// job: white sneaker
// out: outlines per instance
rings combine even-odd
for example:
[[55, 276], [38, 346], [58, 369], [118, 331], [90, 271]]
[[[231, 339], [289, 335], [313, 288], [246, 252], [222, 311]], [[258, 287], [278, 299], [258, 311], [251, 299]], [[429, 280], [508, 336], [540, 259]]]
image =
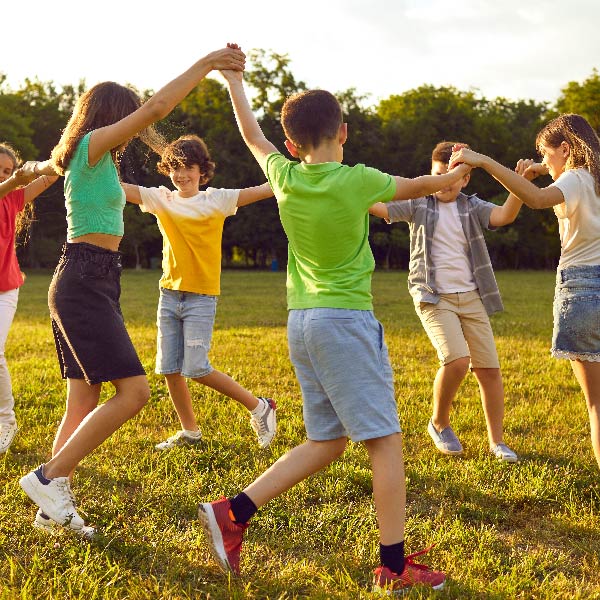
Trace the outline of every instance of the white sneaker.
[[[38, 509], [33, 525], [36, 528], [44, 531], [51, 535], [57, 534], [63, 528], [43, 513], [42, 509]], [[87, 539], [92, 539], [96, 532], [95, 528], [91, 526], [85, 526], [85, 525], [79, 529], [72, 529], [69, 527], [66, 528]]]
[[263, 411], [259, 416], [253, 415], [251, 417], [251, 425], [258, 437], [259, 447], [264, 448], [269, 446], [275, 436], [277, 427], [276, 414], [276, 404], [273, 399], [260, 397], [257, 399], [265, 406]]
[[197, 436], [192, 437], [184, 431], [180, 429], [177, 433], [170, 437], [165, 441], [155, 445], [155, 448], [159, 450], [168, 450], [178, 446], [194, 445], [200, 443], [202, 440], [202, 433], [199, 431]]
[[0, 423], [0, 454], [6, 452], [10, 446], [18, 430], [18, 427], [16, 423], [12, 424]]
[[491, 447], [490, 451], [497, 459], [501, 461], [510, 463], [514, 463], [518, 462], [518, 457], [516, 453], [512, 450], [504, 443], [498, 443]]
[[70, 489], [70, 483], [68, 477], [58, 477], [48, 480], [44, 476], [42, 471], [43, 464], [20, 479], [20, 485], [31, 500], [41, 508], [44, 513], [57, 523], [74, 530], [81, 530], [84, 526], [84, 521], [76, 511], [74, 497]]

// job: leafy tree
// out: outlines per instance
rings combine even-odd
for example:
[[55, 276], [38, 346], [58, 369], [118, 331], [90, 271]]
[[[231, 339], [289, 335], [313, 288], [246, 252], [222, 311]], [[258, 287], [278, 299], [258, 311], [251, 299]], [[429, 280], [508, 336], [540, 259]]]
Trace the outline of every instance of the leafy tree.
[[600, 135], [600, 75], [597, 69], [593, 69], [592, 74], [585, 80], [581, 84], [574, 81], [569, 82], [561, 91], [562, 92], [557, 102], [557, 110], [561, 113], [576, 113], [585, 117]]

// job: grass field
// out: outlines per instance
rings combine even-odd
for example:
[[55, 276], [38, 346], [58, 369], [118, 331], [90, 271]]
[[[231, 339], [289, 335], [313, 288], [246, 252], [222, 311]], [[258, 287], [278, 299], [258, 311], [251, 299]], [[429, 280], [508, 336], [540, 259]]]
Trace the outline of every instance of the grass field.
[[[363, 446], [351, 444], [343, 459], [264, 507], [252, 522], [245, 542], [240, 579], [223, 576], [210, 557], [195, 516], [198, 502], [236, 493], [285, 451], [303, 440], [300, 393], [287, 355], [284, 273], [224, 272], [211, 358], [212, 363], [258, 395], [271, 395], [278, 401], [279, 435], [268, 450], [259, 450], [243, 408], [198, 385], [192, 391], [206, 441], [198, 448], [159, 453], [152, 446], [178, 428], [162, 379], [153, 374], [158, 272], [129, 272], [123, 276], [123, 309], [134, 343], [149, 374], [152, 396], [148, 406], [80, 464], [73, 486], [83, 515], [101, 531], [89, 544], [66, 532], [52, 538], [30, 526], [36, 509], [20, 490], [17, 479], [48, 458], [54, 433], [63, 411], [65, 386], [59, 375], [45, 300], [50, 273], [28, 274], [7, 346], [21, 430], [9, 452], [0, 456], [0, 599], [84, 598], [88, 599], [368, 598], [373, 569], [378, 563], [378, 542], [367, 455]], [[408, 553], [437, 543], [423, 561], [447, 572], [449, 580], [444, 591], [430, 594], [434, 598], [549, 599], [600, 598], [600, 479], [589, 441], [586, 406], [567, 362], [549, 357], [553, 272], [501, 272], [497, 275], [507, 310], [492, 318], [506, 387], [506, 441], [522, 456], [519, 465], [500, 464], [488, 455], [484, 421], [475, 380], [470, 375], [460, 389], [452, 423], [467, 451], [461, 460], [436, 454], [425, 430], [430, 413], [430, 386], [437, 367], [436, 357], [416, 317], [406, 287], [406, 273], [376, 273], [373, 282], [376, 315], [383, 324], [395, 374], [398, 408], [404, 433], [408, 499], [406, 544]], [[430, 597], [416, 589], [405, 598]]]

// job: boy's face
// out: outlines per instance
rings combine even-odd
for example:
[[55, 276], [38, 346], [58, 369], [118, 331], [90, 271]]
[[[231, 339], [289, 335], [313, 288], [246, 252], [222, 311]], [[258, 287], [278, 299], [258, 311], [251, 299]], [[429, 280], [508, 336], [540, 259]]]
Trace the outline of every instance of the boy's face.
[[197, 194], [199, 190], [200, 172], [198, 164], [195, 164], [189, 167], [182, 166], [170, 171], [170, 177], [173, 184], [178, 191], [181, 197], [191, 197]]
[[[469, 179], [469, 175], [467, 175], [452, 185], [444, 188], [434, 194], [434, 195], [438, 201], [446, 203], [454, 202], [462, 189], [464, 187], [468, 184]], [[448, 169], [447, 163], [433, 160], [432, 163], [431, 175], [442, 175], [447, 173]]]

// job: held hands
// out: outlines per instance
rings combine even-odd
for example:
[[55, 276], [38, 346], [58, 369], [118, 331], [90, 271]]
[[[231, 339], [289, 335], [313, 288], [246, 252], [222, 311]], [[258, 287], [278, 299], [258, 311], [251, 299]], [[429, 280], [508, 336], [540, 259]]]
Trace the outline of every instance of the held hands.
[[537, 163], [531, 159], [520, 159], [517, 163], [515, 168], [515, 172], [521, 175], [527, 179], [527, 180], [531, 181], [539, 176], [546, 175], [548, 174], [548, 170], [546, 166], [541, 163]]
[[228, 42], [227, 47], [210, 53], [208, 56], [212, 69], [217, 70], [222, 70], [243, 71], [245, 67], [245, 55], [237, 44], [229, 43]]
[[38, 161], [27, 161], [18, 169], [12, 174], [18, 186], [21, 187], [27, 185], [39, 177], [40, 177], [40, 173], [37, 172]]
[[479, 167], [482, 163], [483, 155], [480, 154], [458, 144], [453, 145], [453, 152], [450, 158], [449, 165], [449, 170], [462, 163], [463, 163], [472, 167]]

